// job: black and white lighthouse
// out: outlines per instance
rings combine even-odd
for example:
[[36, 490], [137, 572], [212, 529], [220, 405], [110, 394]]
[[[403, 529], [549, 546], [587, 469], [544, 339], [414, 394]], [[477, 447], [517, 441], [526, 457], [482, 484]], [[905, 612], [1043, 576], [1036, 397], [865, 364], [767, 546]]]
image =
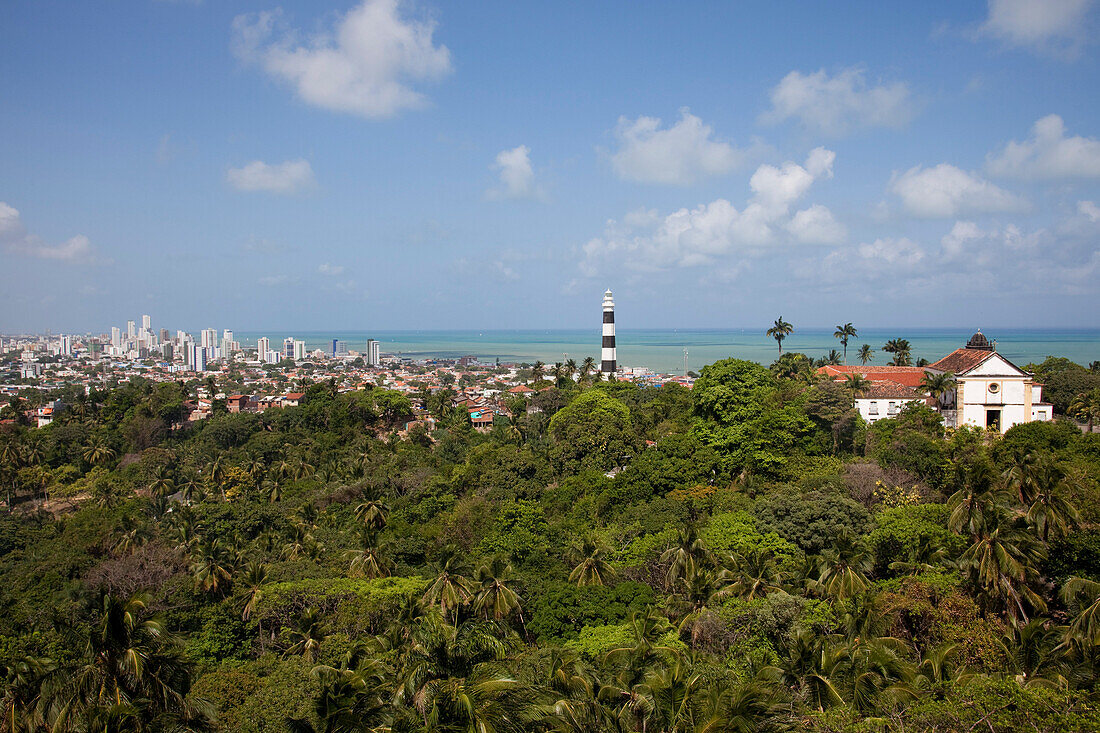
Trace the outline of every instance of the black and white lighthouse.
[[604, 295], [603, 304], [602, 350], [601, 359], [601, 372], [607, 375], [613, 375], [616, 370], [616, 349], [615, 330], [614, 303], [611, 290], [607, 290]]

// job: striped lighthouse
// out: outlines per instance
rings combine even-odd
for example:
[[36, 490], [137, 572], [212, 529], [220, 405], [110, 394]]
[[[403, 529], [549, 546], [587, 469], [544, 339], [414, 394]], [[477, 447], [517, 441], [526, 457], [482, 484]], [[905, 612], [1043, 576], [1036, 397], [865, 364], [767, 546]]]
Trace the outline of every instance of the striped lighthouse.
[[613, 375], [616, 370], [616, 349], [615, 332], [614, 303], [611, 290], [607, 290], [604, 295], [603, 302], [603, 320], [602, 339], [601, 372], [607, 375]]

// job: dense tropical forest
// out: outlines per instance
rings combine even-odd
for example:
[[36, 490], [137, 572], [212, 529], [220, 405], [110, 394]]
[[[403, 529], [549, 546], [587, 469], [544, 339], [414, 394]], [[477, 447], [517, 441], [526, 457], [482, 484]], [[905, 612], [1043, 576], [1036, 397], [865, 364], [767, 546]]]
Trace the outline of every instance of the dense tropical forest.
[[[562, 380], [510, 405], [514, 419], [476, 433], [448, 390], [419, 396], [437, 420], [437, 430], [400, 434], [412, 407], [409, 396], [379, 389], [340, 393], [329, 383], [310, 385], [300, 406], [179, 424], [189, 385], [134, 380], [108, 390], [67, 395], [69, 413], [42, 429], [14, 424], [0, 434], [0, 479], [9, 511], [0, 516], [0, 731], [645, 731], [1100, 731], [1100, 437], [1068, 421], [1017, 426], [1002, 437], [970, 429], [946, 430], [935, 412], [919, 403], [868, 427], [852, 408], [853, 386], [817, 379], [790, 353], [772, 368], [733, 359], [706, 366], [692, 389]], [[1088, 370], [1048, 359], [1048, 382], [1068, 408]]]

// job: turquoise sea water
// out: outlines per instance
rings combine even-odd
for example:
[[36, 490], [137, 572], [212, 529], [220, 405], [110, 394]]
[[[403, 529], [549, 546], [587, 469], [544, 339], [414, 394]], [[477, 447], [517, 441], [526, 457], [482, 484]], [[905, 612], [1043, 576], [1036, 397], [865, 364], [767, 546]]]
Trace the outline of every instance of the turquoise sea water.
[[[349, 350], [363, 352], [367, 338], [380, 340], [383, 353], [403, 354], [416, 359], [435, 357], [450, 359], [472, 354], [485, 361], [526, 362], [541, 360], [549, 364], [572, 357], [580, 363], [586, 355], [600, 360], [600, 328], [594, 329], [447, 331], [412, 330], [273, 333], [246, 332], [237, 334], [243, 345], [254, 346], [258, 337], [268, 336], [274, 345], [289, 336], [305, 340], [308, 349], [330, 350], [333, 338], [347, 342]], [[765, 328], [738, 329], [619, 329], [617, 336], [618, 361], [621, 366], [642, 366], [664, 373], [682, 373], [686, 348], [688, 369], [698, 371], [702, 366], [730, 356], [770, 364], [778, 354], [776, 343], [765, 335]], [[1019, 365], [1040, 361], [1049, 355], [1063, 356], [1084, 365], [1100, 358], [1100, 329], [1078, 330], [991, 330], [984, 331], [987, 337], [996, 340], [998, 351]], [[923, 357], [933, 361], [964, 345], [973, 332], [968, 329], [865, 329], [849, 342], [848, 363], [858, 363], [854, 355], [865, 342], [877, 351], [872, 364], [886, 364], [891, 356], [880, 351], [883, 344], [892, 338], [909, 339], [914, 360]], [[830, 329], [797, 329], [783, 343], [784, 351], [799, 351], [817, 359], [832, 349], [843, 350]]]

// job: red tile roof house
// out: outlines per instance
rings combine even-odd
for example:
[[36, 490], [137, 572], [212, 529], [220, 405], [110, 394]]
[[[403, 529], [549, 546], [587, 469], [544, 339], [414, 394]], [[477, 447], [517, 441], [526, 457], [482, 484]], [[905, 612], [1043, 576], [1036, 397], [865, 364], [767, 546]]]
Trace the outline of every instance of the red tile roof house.
[[227, 409], [229, 413], [238, 413], [248, 411], [250, 404], [250, 397], [247, 395], [231, 395], [226, 398]]
[[300, 402], [304, 397], [306, 393], [289, 393], [282, 399], [282, 406], [287, 407], [298, 406]]

